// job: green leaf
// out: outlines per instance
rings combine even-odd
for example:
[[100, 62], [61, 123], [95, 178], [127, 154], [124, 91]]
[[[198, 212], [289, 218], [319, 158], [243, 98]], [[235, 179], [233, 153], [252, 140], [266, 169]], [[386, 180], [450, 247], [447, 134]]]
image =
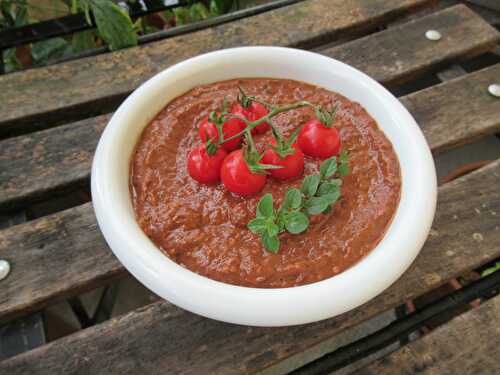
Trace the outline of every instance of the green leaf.
[[327, 202], [328, 205], [331, 205], [336, 202], [339, 198], [341, 194], [340, 191], [336, 191], [336, 192], [329, 193], [321, 196], [322, 199]]
[[350, 167], [346, 164], [341, 164], [338, 168], [338, 173], [340, 176], [344, 176], [350, 173]]
[[339, 157], [340, 165], [338, 169], [338, 172], [340, 176], [344, 176], [350, 173], [350, 169], [348, 164], [348, 160], [349, 154], [348, 156], [348, 151], [344, 150], [343, 150], [340, 155]]
[[303, 181], [301, 186], [301, 190], [305, 195], [309, 197], [313, 197], [316, 193], [320, 180], [320, 175], [316, 174], [312, 175], [309, 175], [305, 177]]
[[252, 231], [254, 233], [262, 233], [266, 231], [268, 226], [268, 222], [266, 218], [264, 218], [258, 217], [251, 220], [247, 225], [248, 229]]
[[192, 22], [198, 21], [206, 19], [210, 17], [210, 13], [209, 11], [203, 3], [199, 2], [198, 2], [194, 4], [189, 8], [189, 20]]
[[302, 195], [300, 191], [296, 188], [290, 188], [286, 193], [284, 199], [280, 208], [280, 210], [285, 211], [289, 209], [297, 209], [301, 206], [302, 202]]
[[274, 216], [273, 199], [272, 194], [268, 193], [263, 196], [259, 202], [257, 206], [257, 217], [264, 217], [266, 218]]
[[488, 268], [484, 270], [480, 275], [484, 277], [489, 275], [500, 270], [500, 262], [496, 262], [495, 266], [491, 267]]
[[329, 214], [332, 210], [332, 206], [330, 205], [321, 213], [324, 214]]
[[272, 222], [273, 223], [268, 223], [267, 230], [267, 235], [271, 237], [276, 236], [279, 232], [279, 226], [276, 224]]
[[339, 179], [335, 179], [333, 180], [332, 180], [321, 183], [318, 189], [318, 194], [319, 196], [323, 196], [323, 195], [336, 192], [340, 190], [340, 188], [342, 181]]
[[175, 16], [172, 10], [168, 9], [164, 11], [163, 15], [166, 22], [166, 23], [170, 24], [171, 23], [175, 20]]
[[320, 169], [321, 179], [326, 179], [334, 175], [337, 170], [337, 158], [334, 156], [326, 160], [321, 164]]
[[210, 3], [210, 11], [215, 15], [219, 15], [227, 12], [230, 10], [234, 0], [211, 0]]
[[176, 26], [184, 25], [185, 24], [189, 23], [190, 19], [189, 18], [189, 9], [186, 7], [178, 7], [173, 9], [173, 12], [175, 16], [175, 20]]
[[322, 213], [329, 205], [328, 201], [324, 199], [322, 198], [324, 197], [312, 197], [305, 202], [306, 213], [309, 215], [316, 215]]
[[72, 46], [74, 52], [80, 52], [88, 50], [96, 47], [95, 36], [96, 36], [94, 30], [89, 30], [74, 34], [72, 40]]
[[307, 216], [301, 212], [292, 212], [292, 213], [288, 215], [287, 220], [285, 224], [287, 231], [293, 234], [297, 234], [302, 232], [306, 230], [308, 228], [309, 224], [309, 220]]
[[43, 62], [53, 58], [61, 57], [64, 53], [69, 45], [69, 44], [64, 38], [56, 37], [58, 38], [53, 38], [34, 43], [32, 44], [31, 53], [32, 58], [35, 63]]
[[267, 250], [273, 253], [277, 253], [279, 251], [280, 243], [279, 239], [276, 235], [274, 236], [269, 236], [266, 231], [262, 236], [261, 238], [264, 246]]
[[347, 163], [349, 155], [347, 150], [342, 150], [339, 156], [339, 162], [342, 163]]
[[7, 73], [20, 69], [22, 66], [21, 62], [17, 59], [16, 54], [16, 49], [14, 48], [10, 48], [12, 49], [7, 49], [3, 51], [3, 59], [5, 71]]
[[114, 50], [137, 45], [137, 35], [133, 27], [132, 21], [126, 12], [119, 6], [108, 0], [89, 0], [90, 8], [94, 17], [99, 34], [107, 44], [110, 50]]

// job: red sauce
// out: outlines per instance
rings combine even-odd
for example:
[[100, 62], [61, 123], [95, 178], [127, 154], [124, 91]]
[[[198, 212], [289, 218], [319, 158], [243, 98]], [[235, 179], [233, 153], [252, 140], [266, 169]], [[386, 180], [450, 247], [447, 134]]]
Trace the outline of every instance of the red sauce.
[[[289, 287], [311, 283], [333, 276], [349, 268], [372, 250], [382, 238], [393, 217], [399, 202], [401, 185], [399, 164], [392, 146], [370, 115], [359, 105], [337, 93], [297, 81], [259, 78], [226, 81], [197, 87], [169, 103], [144, 130], [138, 142], [131, 163], [131, 188], [137, 221], [149, 238], [172, 260], [196, 273], [227, 283], [252, 287]], [[279, 205], [287, 188], [300, 186], [302, 177], [294, 181], [280, 182], [269, 178], [266, 187], [259, 195], [249, 198], [234, 196], [221, 185], [213, 186], [202, 185], [191, 179], [187, 172], [186, 161], [190, 149], [198, 142], [197, 123], [211, 111], [218, 109], [225, 96], [231, 102], [236, 101], [238, 84], [250, 95], [257, 95], [263, 100], [277, 104], [287, 104], [302, 100], [328, 107], [336, 103], [338, 107], [335, 125], [340, 129], [342, 147], [349, 150], [351, 173], [344, 178], [341, 197], [330, 214], [314, 216], [307, 231], [298, 235], [280, 234], [281, 246], [278, 254], [270, 253], [263, 248], [258, 237], [245, 227], [255, 215], [256, 204], [265, 193], [271, 192]], [[278, 115], [273, 119], [286, 136], [313, 115], [312, 109], [303, 108]], [[316, 160], [306, 159], [305, 174], [317, 173], [320, 162]], [[262, 144], [265, 140], [257, 135], [256, 142]]]

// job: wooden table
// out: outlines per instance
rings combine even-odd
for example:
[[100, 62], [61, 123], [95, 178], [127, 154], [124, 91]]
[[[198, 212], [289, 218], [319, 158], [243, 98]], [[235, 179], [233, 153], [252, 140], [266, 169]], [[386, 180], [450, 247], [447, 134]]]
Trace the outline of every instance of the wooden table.
[[[195, 32], [115, 52], [16, 73], [0, 76], [0, 209], [5, 216], [27, 209], [32, 205], [83, 189], [75, 205], [0, 231], [0, 258], [10, 261], [11, 274], [0, 282], [0, 321], [5, 323], [104, 285], [127, 273], [103, 240], [96, 223], [88, 191], [90, 167], [96, 143], [112, 112], [133, 89], [157, 72], [187, 58], [212, 50], [243, 45], [276, 45], [312, 49], [352, 65], [369, 74], [397, 94], [420, 125], [435, 156], [500, 130], [500, 99], [487, 93], [489, 84], [500, 83], [500, 58], [493, 52], [500, 39], [500, 32], [468, 7], [455, 1], [403, 0], [308, 0]], [[165, 301], [159, 301], [0, 362], [0, 374], [118, 374], [159, 373], [222, 374], [245, 373], [324, 373], [359, 358], [363, 348], [380, 348], [395, 340], [415, 324], [444, 311], [456, 301], [466, 302], [494, 291], [500, 284], [499, 272], [471, 283], [455, 295], [397, 321], [381, 331], [338, 350], [335, 338], [369, 319], [435, 289], [453, 279], [500, 257], [500, 159], [478, 170], [440, 187], [436, 218], [427, 243], [410, 269], [389, 289], [365, 305], [343, 315], [318, 323], [286, 328], [254, 328], [220, 323], [184, 311]], [[486, 374], [500, 372], [500, 297], [494, 297], [404, 347], [364, 368], [360, 373]], [[426, 40], [425, 31], [435, 29], [443, 35], [439, 41]], [[313, 350], [329, 342], [325, 357], [313, 360], [326, 353]]]

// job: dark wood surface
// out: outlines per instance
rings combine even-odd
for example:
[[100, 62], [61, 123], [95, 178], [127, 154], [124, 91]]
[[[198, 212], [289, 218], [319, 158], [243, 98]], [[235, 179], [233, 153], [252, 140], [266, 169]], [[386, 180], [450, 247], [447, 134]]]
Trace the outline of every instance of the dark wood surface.
[[[387, 85], [392, 86], [417, 78], [425, 73], [436, 70], [451, 62], [466, 59], [492, 49], [499, 39], [500, 34], [476, 14], [463, 5], [456, 5], [420, 18], [415, 19], [403, 24], [392, 27], [384, 31], [352, 41], [346, 46], [340, 46], [324, 51], [328, 55], [350, 64]], [[442, 34], [442, 39], [438, 41], [429, 41], [425, 36], [425, 32], [432, 29], [437, 30]]]
[[310, 0], [230, 23], [138, 47], [23, 72], [0, 76], [0, 134], [24, 132], [51, 126], [55, 124], [111, 111], [133, 90], [148, 78], [166, 67], [196, 55], [224, 48], [249, 45], [261, 45], [315, 47], [339, 37], [375, 27], [402, 14], [432, 2], [431, 0]]
[[495, 374], [500, 373], [500, 325], [498, 321], [500, 314], [500, 296], [497, 296], [477, 308], [455, 318], [451, 322], [440, 327], [431, 333], [384, 358], [356, 372], [357, 375], [373, 375], [394, 373], [396, 368], [399, 375], [419, 374], [426, 375], [447, 375], [466, 374], [470, 375]]
[[365, 305], [341, 316], [318, 323], [286, 328], [255, 328], [226, 324], [203, 318], [174, 307], [166, 302], [159, 302], [121, 317], [88, 329], [0, 363], [0, 373], [23, 374], [29, 370], [38, 374], [51, 374], [58, 372], [77, 374], [106, 374], [110, 373], [133, 374], [144, 372], [154, 374], [168, 373], [201, 374], [215, 372], [219, 374], [246, 373], [255, 373], [334, 335], [345, 329], [440, 285], [450, 278], [480, 265], [500, 255], [500, 209], [500, 160], [491, 165], [440, 188], [437, 215], [429, 238], [421, 253], [409, 270], [389, 289]]
[[[0, 320], [33, 310], [52, 302], [94, 287], [99, 283], [123, 272], [123, 268], [108, 249], [97, 228], [91, 205], [88, 204], [42, 218], [34, 222], [0, 231], [0, 256], [10, 260], [14, 266], [9, 279], [5, 280], [0, 291]], [[500, 74], [500, 64], [449, 82], [426, 89], [402, 98], [402, 102], [408, 107], [421, 126], [433, 151], [442, 147], [443, 139], [448, 146], [463, 143], [472, 138], [497, 130], [500, 125], [500, 107], [496, 99], [488, 94], [486, 88], [489, 81]], [[39, 132], [50, 135], [27, 144], [34, 145], [42, 143], [55, 150], [48, 158], [54, 166], [51, 174], [45, 174], [47, 168], [38, 168], [39, 162], [32, 163], [33, 169], [25, 174], [31, 177], [27, 186], [41, 186], [53, 175], [65, 178], [80, 175], [76, 181], [88, 178], [93, 149], [80, 148], [91, 143], [82, 136], [89, 133], [92, 141], [96, 141], [104, 121], [92, 126], [64, 126], [63, 137], [58, 137], [58, 128]], [[57, 163], [53, 160], [64, 153], [58, 153], [61, 141], [76, 146], [76, 151], [59, 159]], [[34, 134], [22, 138], [36, 138]], [[29, 273], [23, 271], [27, 268], [31, 269]], [[64, 160], [75, 161], [68, 164]], [[468, 103], [467, 107], [462, 106], [464, 102]], [[467, 108], [476, 108], [472, 112]]]
[[[385, 85], [417, 78], [425, 72], [436, 69], [448, 60], [480, 53], [492, 47], [500, 38], [500, 34], [464, 6], [459, 5], [402, 25], [321, 52], [360, 68]], [[88, 179], [93, 152], [98, 139], [111, 115], [104, 115], [51, 129], [0, 141], [0, 209], [11, 209], [45, 197], [58, 191], [70, 189]], [[445, 130], [439, 142], [446, 144], [452, 142], [465, 143], [477, 136], [497, 130], [500, 125], [500, 118], [492, 99], [483, 86], [498, 73], [497, 69], [469, 81], [462, 82], [453, 87], [452, 97], [446, 92], [446, 88], [430, 89], [423, 97], [417, 93], [409, 98], [410, 110], [417, 120], [432, 127], [439, 126], [445, 116], [454, 116], [461, 121], [463, 137], [448, 139], [449, 133]], [[446, 37], [442, 42], [430, 42], [423, 36], [425, 31], [437, 26]], [[485, 113], [471, 112], [461, 103], [472, 99], [477, 107]], [[467, 120], [475, 125], [470, 130]], [[428, 117], [427, 121], [420, 121], [424, 116]], [[435, 105], [427, 102], [435, 99]]]

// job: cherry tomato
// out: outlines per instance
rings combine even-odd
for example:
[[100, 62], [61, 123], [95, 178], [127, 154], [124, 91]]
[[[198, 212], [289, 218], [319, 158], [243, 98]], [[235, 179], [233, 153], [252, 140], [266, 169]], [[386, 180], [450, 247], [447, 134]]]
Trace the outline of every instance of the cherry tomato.
[[[285, 156], [285, 158], [281, 158], [278, 152], [270, 148], [267, 148], [261, 161], [264, 164], [269, 164], [284, 167], [279, 169], [270, 169], [269, 172], [274, 178], [281, 180], [286, 180], [302, 175], [304, 168], [304, 155], [295, 142], [292, 146], [296, 153]], [[277, 141], [273, 140], [271, 144], [275, 145]]]
[[220, 172], [223, 161], [227, 155], [227, 152], [223, 149], [219, 147], [214, 155], [209, 155], [204, 144], [201, 144], [194, 148], [188, 155], [188, 164], [187, 164], [189, 175], [195, 180], [203, 184], [214, 184], [218, 182], [220, 178]]
[[[267, 115], [269, 111], [268, 111], [266, 107], [259, 103], [251, 101], [249, 107], [244, 108], [238, 103], [234, 104], [231, 110], [231, 113], [241, 116], [252, 122], [257, 120]], [[265, 133], [270, 129], [270, 125], [266, 122], [265, 122], [252, 129], [252, 135], [259, 133]]]
[[[204, 117], [199, 125], [198, 132], [201, 139], [205, 144], [207, 137], [215, 144], [218, 140], [219, 135], [216, 125], [209, 121], [208, 117]], [[240, 132], [245, 128], [245, 124], [241, 120], [235, 119], [228, 119], [222, 126], [223, 138], [226, 139], [230, 137], [235, 135]], [[240, 145], [242, 141], [243, 137], [241, 136], [224, 143], [220, 146], [228, 152], [237, 149]]]
[[255, 173], [251, 172], [244, 158], [243, 150], [236, 150], [232, 152], [225, 158], [221, 168], [221, 180], [228, 190], [233, 193], [244, 196], [250, 196], [255, 194], [262, 190], [266, 182], [267, 178], [266, 174]]
[[323, 124], [317, 119], [310, 119], [301, 130], [298, 136], [298, 144], [305, 155], [322, 159], [326, 159], [339, 153], [340, 147], [340, 135], [338, 130], [334, 127], [328, 127]]

